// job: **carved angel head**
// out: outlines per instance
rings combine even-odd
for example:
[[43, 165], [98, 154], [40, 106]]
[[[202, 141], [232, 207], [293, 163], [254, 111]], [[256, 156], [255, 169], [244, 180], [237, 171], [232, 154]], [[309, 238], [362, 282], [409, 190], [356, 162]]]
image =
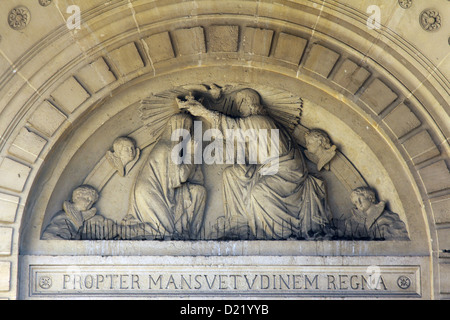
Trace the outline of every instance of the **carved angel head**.
[[113, 146], [113, 150], [116, 156], [121, 160], [123, 165], [125, 166], [126, 165], [135, 159], [136, 155], [136, 148], [134, 142], [134, 141], [127, 137], [119, 137], [114, 141]]
[[89, 210], [98, 199], [99, 195], [96, 189], [91, 186], [87, 185], [83, 185], [78, 187], [73, 191], [72, 196], [72, 201], [76, 209], [80, 211], [84, 211]]
[[319, 129], [313, 129], [306, 133], [305, 132], [305, 137], [306, 149], [305, 154], [307, 158], [317, 164], [317, 168], [319, 171], [323, 168], [329, 171], [329, 162], [332, 160], [336, 153], [336, 146], [332, 145], [327, 133]]
[[115, 139], [113, 143], [112, 151], [106, 151], [106, 157], [109, 162], [116, 170], [120, 175], [124, 178], [133, 167], [138, 160], [140, 156], [140, 149], [136, 147], [134, 140], [128, 137], [120, 137]]
[[355, 189], [354, 189], [351, 194], [351, 200], [352, 202], [358, 210], [362, 212], [366, 212], [371, 206], [377, 202], [376, 199], [375, 191], [368, 187], [360, 187]]
[[319, 129], [313, 129], [311, 130], [305, 134], [306, 147], [310, 153], [317, 153], [321, 148], [324, 149], [330, 149], [332, 145], [330, 140], [327, 134], [323, 131]]

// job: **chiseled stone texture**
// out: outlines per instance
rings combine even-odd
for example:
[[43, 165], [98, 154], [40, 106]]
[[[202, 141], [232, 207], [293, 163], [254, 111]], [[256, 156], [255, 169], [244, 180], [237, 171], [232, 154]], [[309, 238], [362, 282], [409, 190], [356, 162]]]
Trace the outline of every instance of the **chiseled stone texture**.
[[238, 50], [239, 40], [238, 42], [239, 32], [239, 26], [214, 25], [216, 26], [210, 26], [206, 34], [207, 38], [208, 48], [208, 52], [235, 52]]
[[[82, 83], [93, 92], [95, 93], [114, 82], [116, 78], [103, 58], [101, 57], [87, 65], [77, 72], [76, 77]], [[80, 88], [75, 84], [76, 87], [78, 87], [78, 94], [79, 100], [77, 106], [84, 101], [83, 98], [89, 98], [88, 94], [83, 92], [82, 88]]]
[[15, 220], [19, 203], [20, 199], [19, 197], [6, 194], [2, 193], [0, 193], [0, 222], [13, 223]]
[[392, 91], [387, 85], [377, 78], [371, 83], [369, 85], [366, 89], [362, 94], [360, 98], [363, 102], [367, 104], [370, 109], [378, 115], [379, 114], [392, 103], [396, 100], [397, 94]]
[[34, 112], [31, 116], [28, 121], [34, 128], [41, 132], [48, 137], [51, 137], [63, 123], [66, 119], [66, 116], [62, 112], [57, 109], [49, 102], [46, 99]]
[[[69, 114], [73, 112], [85, 101], [91, 96], [86, 91], [74, 77], [70, 77], [62, 83], [51, 95], [55, 103], [62, 108]], [[70, 97], [70, 99], [67, 98]]]
[[35, 162], [38, 158], [42, 150], [48, 141], [36, 134], [25, 127], [21, 129], [18, 135], [9, 149], [9, 153], [31, 164]]
[[348, 59], [346, 59], [341, 65], [335, 75], [333, 81], [335, 82], [346, 90], [353, 94], [355, 94], [358, 90], [369, 77], [372, 74], [364, 68], [359, 66], [355, 63]]
[[31, 168], [9, 158], [4, 158], [0, 164], [0, 177], [3, 177], [0, 181], [0, 187], [2, 187], [13, 191], [20, 192], [22, 191], [27, 180], [29, 174], [31, 170]]
[[263, 56], [268, 56], [270, 52], [274, 31], [273, 30], [254, 28], [248, 27], [244, 29], [243, 43], [242, 41], [243, 51], [246, 53]]
[[430, 193], [450, 188], [450, 174], [449, 170], [445, 161], [442, 160], [427, 166], [419, 170], [419, 172], [424, 182], [427, 192]]
[[158, 62], [167, 60], [175, 57], [170, 37], [169, 32], [164, 32], [155, 34], [143, 39], [148, 51], [149, 56], [152, 63], [156, 63]]
[[319, 44], [315, 44], [312, 48], [308, 55], [307, 59], [304, 66], [305, 68], [314, 72], [326, 78], [327, 78], [340, 56], [338, 53]]
[[9, 227], [0, 227], [0, 256], [5, 255], [3, 256], [7, 256], [11, 255], [12, 246], [12, 242], [13, 228]]
[[[188, 55], [205, 53], [206, 49], [204, 29], [201, 27], [193, 27], [195, 28], [180, 29], [176, 30], [172, 33], [175, 47], [177, 51], [180, 56]], [[190, 41], [186, 41], [187, 38]]]
[[410, 108], [403, 103], [395, 107], [383, 120], [394, 133], [398, 139], [421, 125], [421, 121], [417, 117], [410, 109]]
[[114, 65], [118, 71], [122, 76], [125, 76], [140, 69], [144, 67], [144, 63], [134, 42], [132, 42], [110, 52], [108, 56], [110, 57]]
[[285, 33], [279, 33], [278, 39], [276, 47], [274, 53], [274, 57], [281, 60], [298, 65], [303, 54], [307, 44], [307, 40], [300, 37], [295, 36]]

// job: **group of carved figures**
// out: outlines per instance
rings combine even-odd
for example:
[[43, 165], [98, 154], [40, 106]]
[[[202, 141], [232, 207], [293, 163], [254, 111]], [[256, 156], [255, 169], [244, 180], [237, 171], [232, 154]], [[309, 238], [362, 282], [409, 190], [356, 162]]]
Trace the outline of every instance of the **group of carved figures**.
[[[71, 201], [64, 202], [62, 211], [56, 214], [43, 232], [42, 239], [101, 239], [204, 240], [315, 240], [348, 239], [377, 240], [408, 239], [406, 227], [397, 214], [387, 210], [385, 202], [377, 201], [374, 190], [368, 187], [357, 188], [350, 194], [354, 208], [342, 221], [334, 219], [328, 204], [325, 182], [317, 175], [308, 171], [305, 157], [316, 164], [318, 170], [327, 169], [336, 152], [326, 133], [320, 130], [311, 130], [305, 136], [306, 150], [302, 150], [289, 132], [270, 117], [262, 104], [258, 93], [251, 89], [240, 89], [230, 96], [238, 116], [233, 116], [205, 107], [202, 99], [196, 99], [191, 95], [185, 99], [176, 99], [180, 112], [171, 116], [162, 135], [151, 151], [147, 159], [142, 165], [133, 187], [129, 212], [121, 222], [115, 222], [99, 214], [93, 206], [100, 194], [92, 187], [85, 185], [75, 188]], [[216, 228], [212, 231], [205, 228], [205, 209], [208, 192], [204, 185], [202, 165], [189, 162], [175, 163], [170, 155], [178, 141], [172, 141], [173, 130], [182, 129], [192, 132], [194, 119], [200, 119], [211, 127], [223, 131], [229, 129], [279, 129], [277, 171], [270, 174], [264, 174], [272, 159], [252, 163], [246, 158], [244, 164], [232, 164], [224, 169], [222, 176], [224, 216], [217, 219]], [[121, 137], [115, 141], [112, 151], [108, 151], [106, 157], [121, 176], [125, 176], [139, 159], [140, 152], [131, 138]], [[215, 94], [216, 102], [222, 98]]]

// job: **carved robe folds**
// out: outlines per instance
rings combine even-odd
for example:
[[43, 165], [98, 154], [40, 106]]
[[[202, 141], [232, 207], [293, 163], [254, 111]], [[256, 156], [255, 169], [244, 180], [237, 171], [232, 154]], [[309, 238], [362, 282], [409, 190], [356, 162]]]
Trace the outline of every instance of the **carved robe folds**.
[[[322, 181], [308, 174], [304, 159], [300, 151], [296, 146], [291, 137], [283, 128], [278, 128], [275, 122], [267, 116], [257, 115], [234, 119], [218, 113], [219, 129], [224, 130], [239, 128], [241, 133], [249, 129], [256, 130], [279, 129], [278, 166], [271, 174], [264, 174], [264, 170], [268, 170], [268, 166], [274, 165], [269, 158], [257, 164], [235, 165], [228, 167], [223, 175], [225, 215], [229, 219], [238, 216], [241, 224], [246, 222], [250, 230], [252, 239], [277, 239], [298, 238], [306, 239], [325, 236], [329, 231], [331, 215], [325, 200], [325, 189]], [[264, 145], [259, 142], [259, 148], [269, 148], [269, 144]], [[272, 153], [267, 150], [267, 155]]]
[[206, 189], [202, 186], [203, 176], [200, 167], [190, 164], [176, 164], [172, 161], [171, 153], [175, 144], [170, 138], [173, 131], [177, 129], [185, 129], [190, 130], [192, 126], [192, 120], [190, 116], [185, 114], [177, 114], [170, 119], [165, 132], [150, 154], [137, 179], [134, 189], [134, 195], [133, 213], [137, 219], [151, 227], [156, 239], [197, 239], [201, 231], [206, 198]]

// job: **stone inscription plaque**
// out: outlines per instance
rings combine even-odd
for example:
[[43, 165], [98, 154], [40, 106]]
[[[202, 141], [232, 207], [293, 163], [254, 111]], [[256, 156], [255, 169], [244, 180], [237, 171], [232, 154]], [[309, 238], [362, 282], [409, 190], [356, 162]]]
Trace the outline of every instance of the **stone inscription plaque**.
[[420, 283], [420, 266], [299, 266], [267, 265], [263, 266], [235, 265], [224, 268], [218, 265], [173, 265], [169, 266], [135, 265], [87, 265], [83, 266], [69, 265], [29, 265], [29, 296], [39, 298], [102, 297], [149, 297], [159, 298], [164, 297], [173, 298], [186, 296], [195, 297], [212, 297], [216, 296], [227, 297], [312, 297], [317, 296], [362, 297], [389, 297], [396, 298], [421, 296]]

